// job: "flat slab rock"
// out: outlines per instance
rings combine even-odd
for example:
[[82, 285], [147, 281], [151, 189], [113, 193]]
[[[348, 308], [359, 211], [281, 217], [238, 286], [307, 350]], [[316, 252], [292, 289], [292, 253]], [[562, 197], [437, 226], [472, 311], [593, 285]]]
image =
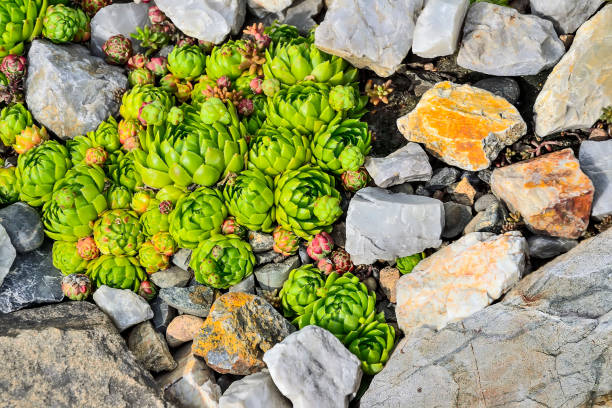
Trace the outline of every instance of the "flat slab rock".
[[383, 371], [376, 376], [361, 401], [361, 406], [371, 408], [446, 407], [572, 407], [605, 406], [612, 391], [612, 305], [612, 229], [584, 242], [577, 247], [524, 278], [500, 303], [490, 306], [466, 319], [449, 325], [440, 331], [424, 327], [414, 331], [399, 343]]
[[591, 216], [600, 219], [608, 215], [612, 215], [612, 140], [598, 142], [592, 141], [584, 141], [580, 146], [579, 157], [581, 169], [586, 173], [593, 183], [595, 189]]
[[120, 332], [130, 327], [154, 317], [153, 311], [145, 299], [128, 289], [116, 289], [104, 285], [95, 290], [93, 295], [93, 299], [100, 309], [104, 311], [111, 319]]
[[420, 145], [416, 143], [408, 143], [408, 144], [383, 158], [366, 157], [365, 166], [368, 172], [378, 187], [384, 188], [408, 182], [423, 181], [427, 181], [431, 179], [432, 173], [432, 169], [427, 155]]
[[587, 19], [593, 15], [605, 0], [557, 0], [553, 2], [549, 0], [530, 0], [530, 5], [532, 14], [537, 15], [541, 17], [552, 21], [555, 27], [560, 34], [566, 33], [570, 34], [576, 31]]
[[0, 377], [0, 406], [41, 407], [161, 407], [168, 406], [161, 398], [161, 394], [151, 375], [137, 363], [109, 318], [93, 304], [86, 302], [69, 302], [61, 304], [20, 311], [0, 316], [0, 357], [3, 367]]
[[483, 89], [466, 85], [460, 85], [445, 81], [437, 84], [425, 93], [414, 110], [397, 120], [398, 130], [411, 142], [423, 143], [428, 151], [448, 164], [470, 171], [476, 171], [488, 168], [506, 146], [513, 144], [526, 133], [527, 127], [518, 110], [505, 99]]

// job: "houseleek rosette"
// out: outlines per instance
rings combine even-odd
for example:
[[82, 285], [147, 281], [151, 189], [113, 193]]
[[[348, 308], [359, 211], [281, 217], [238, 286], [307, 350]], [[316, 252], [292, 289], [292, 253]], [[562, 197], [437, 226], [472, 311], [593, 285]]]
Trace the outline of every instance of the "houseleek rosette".
[[235, 217], [237, 223], [255, 231], [272, 232], [275, 219], [274, 197], [273, 190], [273, 179], [255, 168], [241, 172], [237, 177], [231, 179], [226, 183], [223, 194], [228, 208], [229, 213]]
[[120, 107], [120, 114], [125, 120], [138, 119], [140, 109], [145, 102], [149, 102], [158, 101], [169, 110], [175, 105], [175, 98], [171, 95], [162, 89], [149, 84], [145, 85], [137, 85], [123, 95], [122, 100], [122, 104]]
[[16, 167], [10, 167], [8, 168], [0, 168], [0, 205], [11, 204], [19, 200], [19, 183], [16, 174]]
[[313, 137], [311, 144], [312, 158], [312, 162], [320, 167], [324, 170], [332, 172], [339, 175], [346, 171], [356, 171], [364, 164], [365, 156], [371, 151], [371, 136], [366, 123], [353, 119], [346, 119], [340, 123], [332, 125], [321, 130]]
[[76, 242], [59, 241], [55, 241], [52, 250], [52, 259], [53, 265], [65, 275], [76, 273], [83, 271], [87, 268], [88, 262], [80, 256], [77, 249]]
[[323, 287], [325, 283], [325, 279], [319, 270], [313, 265], [307, 264], [291, 271], [279, 294], [285, 317], [298, 316], [304, 314], [305, 308], [319, 299], [319, 289]]
[[94, 239], [102, 254], [123, 255], [131, 256], [135, 255], [145, 239], [137, 214], [135, 212], [123, 209], [105, 211], [96, 222], [93, 229]]
[[311, 152], [308, 138], [304, 135], [295, 130], [289, 130], [285, 128], [277, 128], [264, 126], [257, 132], [256, 136], [251, 142], [249, 153], [249, 168], [253, 167], [257, 168], [266, 174], [273, 177], [285, 171], [299, 168], [311, 160]]
[[2, 109], [0, 112], [0, 139], [5, 146], [12, 146], [16, 142], [15, 138], [26, 128], [33, 125], [32, 114], [20, 103], [16, 103]]
[[25, 43], [31, 41], [42, 32], [44, 18], [48, 4], [48, 0], [3, 0], [0, 4], [0, 58], [10, 54], [23, 54]]
[[104, 285], [118, 289], [129, 289], [137, 293], [139, 289], [141, 282], [145, 280], [146, 276], [138, 261], [135, 257], [107, 255], [103, 255], [98, 258], [90, 262], [87, 269], [87, 274], [93, 283], [98, 287]]
[[381, 371], [388, 360], [394, 347], [395, 337], [395, 331], [393, 327], [381, 321], [376, 320], [364, 326], [350, 343], [345, 343], [348, 349], [361, 360], [361, 365], [364, 372], [369, 375], [374, 375]]

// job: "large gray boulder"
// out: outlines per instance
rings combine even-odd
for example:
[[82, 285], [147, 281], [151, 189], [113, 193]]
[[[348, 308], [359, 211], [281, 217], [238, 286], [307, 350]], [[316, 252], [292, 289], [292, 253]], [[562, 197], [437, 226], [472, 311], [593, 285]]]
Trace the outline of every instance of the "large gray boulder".
[[605, 0], [558, 0], [554, 1], [546, 0], [530, 0], [531, 12], [536, 15], [551, 20], [560, 34], [567, 33], [573, 33], [594, 13]]
[[415, 330], [399, 343], [383, 371], [376, 376], [361, 401], [361, 406], [370, 408], [393, 407], [573, 407], [595, 406], [599, 397], [612, 395], [612, 236], [612, 229], [586, 241], [523, 279], [502, 301], [439, 331], [429, 328]]

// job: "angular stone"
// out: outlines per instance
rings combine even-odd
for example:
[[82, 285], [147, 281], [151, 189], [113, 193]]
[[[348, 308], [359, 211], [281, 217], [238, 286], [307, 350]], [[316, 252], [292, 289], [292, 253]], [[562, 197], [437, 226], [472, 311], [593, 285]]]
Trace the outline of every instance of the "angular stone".
[[150, 279], [154, 284], [160, 288], [179, 287], [185, 287], [188, 283], [192, 276], [190, 272], [176, 266], [160, 271], [153, 273], [155, 274], [150, 275]]
[[392, 2], [384, 0], [335, 0], [328, 8], [325, 18], [315, 31], [315, 45], [320, 49], [331, 54], [340, 56], [359, 68], [368, 68], [375, 71], [377, 75], [385, 77], [392, 75], [397, 69], [411, 48], [416, 17], [423, 5], [423, 0], [407, 0]]
[[168, 346], [163, 335], [156, 331], [148, 320], [134, 327], [130, 332], [128, 339], [128, 348], [134, 355], [139, 363], [146, 369], [153, 372], [158, 372], [176, 369], [177, 364], [170, 353]]
[[491, 77], [479, 81], [474, 84], [474, 87], [484, 89], [496, 95], [504, 98], [513, 105], [516, 105], [519, 100], [520, 94], [520, 87], [515, 79], [504, 77]]
[[5, 277], [9, 272], [12, 265], [16, 257], [16, 251], [11, 242], [11, 240], [8, 234], [2, 225], [0, 223], [0, 288], [2, 285]]
[[22, 202], [18, 202], [1, 209], [0, 210], [0, 223], [5, 229], [11, 239], [12, 244], [19, 253], [25, 253], [38, 248], [43, 244], [44, 238], [44, 234], [43, 227], [39, 213], [33, 208]]
[[238, 292], [249, 293], [254, 294], [255, 290], [255, 278], [253, 274], [252, 274], [247, 277], [237, 284], [232, 286], [229, 288], [229, 292]]
[[438, 248], [441, 244], [440, 236], [444, 226], [444, 211], [443, 204], [438, 200], [425, 197], [400, 193], [393, 194], [386, 190], [375, 187], [366, 187], [356, 193], [350, 202], [347, 214], [346, 225], [346, 250], [355, 264], [372, 264], [378, 260], [393, 261], [397, 258], [414, 254], [429, 248]]
[[250, 294], [229, 292], [223, 295], [215, 301], [205, 322], [193, 343], [193, 353], [205, 359], [209, 367], [222, 374], [227, 373], [239, 375], [248, 375], [259, 371], [266, 366], [262, 360], [263, 354], [296, 329], [268, 303], [260, 297]]
[[131, 34], [137, 32], [136, 28], [141, 28], [149, 24], [148, 13], [149, 4], [139, 4], [130, 2], [126, 4], [112, 4], [102, 8], [96, 14], [91, 21], [91, 35], [90, 48], [93, 55], [103, 58], [106, 56], [102, 50], [103, 44], [112, 36], [119, 34], [123, 35], [131, 40], [134, 51], [138, 53], [143, 51], [139, 41], [132, 38]]
[[547, 259], [552, 258], [569, 251], [578, 245], [578, 241], [570, 239], [554, 237], [533, 235], [528, 238], [529, 252], [531, 258]]
[[28, 54], [28, 72], [26, 84], [26, 101], [29, 109], [38, 122], [64, 140], [95, 130], [99, 124], [110, 116], [116, 114], [120, 104], [122, 92], [127, 88], [127, 79], [122, 68], [109, 65], [99, 58], [91, 56], [86, 48], [77, 44], [67, 44], [57, 45], [45, 40], [34, 40]]
[[269, 24], [276, 20], [283, 23], [295, 26], [301, 34], [306, 34], [318, 24], [314, 19], [321, 11], [323, 7], [323, 0], [295, 0], [292, 6], [280, 13], [274, 14], [270, 16], [266, 20]]
[[612, 4], [606, 6], [578, 30], [571, 47], [548, 77], [542, 89], [537, 98], [534, 106], [536, 134], [543, 137], [565, 130], [572, 129], [588, 128], [596, 122], [601, 114], [602, 108], [612, 105], [612, 59], [606, 57], [612, 54], [612, 42], [608, 40], [612, 34]]
[[397, 300], [396, 313], [399, 326], [406, 334], [421, 326], [433, 327], [440, 329], [451, 323], [467, 317], [484, 308], [499, 298], [519, 281], [525, 270], [528, 254], [527, 242], [520, 233], [515, 231], [502, 235], [497, 235], [490, 233], [470, 233], [420, 262], [411, 273], [401, 277], [396, 288]]
[[283, 396], [275, 385], [267, 369], [265, 369], [260, 372], [252, 374], [232, 383], [219, 400], [219, 408], [292, 408], [291, 402]]
[[180, 30], [187, 35], [202, 40], [212, 42], [216, 44], [222, 42], [228, 34], [235, 35], [239, 33], [245, 18], [246, 12], [246, 0], [157, 0], [155, 3]]
[[612, 140], [598, 142], [592, 141], [585, 141], [580, 145], [579, 158], [581, 168], [592, 181], [595, 189], [591, 216], [600, 219], [612, 213]]
[[317, 326], [307, 326], [301, 330], [294, 333], [265, 353], [264, 360], [277, 387], [292, 403], [294, 408], [329, 407], [347, 408], [349, 402], [355, 395], [358, 389], [362, 375], [361, 364], [358, 358], [345, 348], [339, 340], [330, 332]]
[[580, 170], [579, 163], [571, 149], [566, 149], [548, 154], [529, 160], [504, 167], [495, 169], [492, 176], [491, 185], [493, 193], [504, 201], [511, 212], [519, 212], [530, 229], [535, 233], [568, 238], [578, 238], [586, 229], [588, 225], [594, 189], [592, 181]]
[[199, 331], [205, 320], [197, 316], [187, 315], [181, 315], [174, 318], [170, 323], [166, 332], [166, 339], [170, 347], [176, 347], [184, 343], [192, 341]]
[[453, 54], [456, 50], [460, 32], [467, 11], [470, 4], [469, 0], [430, 0], [426, 2], [424, 7], [416, 22], [416, 26], [414, 30], [414, 36], [412, 48], [413, 53], [424, 58], [433, 58]]
[[161, 408], [166, 406], [151, 375], [137, 363], [108, 317], [94, 305], [88, 302], [70, 302], [20, 311], [0, 316], [0, 358], [2, 362], [2, 374], [0, 378], [0, 405], [8, 407], [154, 407]]
[[431, 179], [432, 173], [432, 169], [427, 155], [418, 143], [408, 143], [408, 144], [387, 156], [388, 157], [380, 158], [367, 157], [365, 164], [366, 169], [378, 187], [384, 188], [408, 182], [421, 181], [427, 181]]
[[361, 401], [361, 406], [372, 408], [392, 408], [405, 406], [407, 400], [411, 406], [426, 407], [578, 407], [599, 406], [592, 401], [601, 401], [603, 407], [612, 392], [612, 348], [610, 302], [612, 293], [612, 228], [594, 238], [583, 242], [577, 247], [527, 276], [499, 303], [486, 308], [464, 320], [439, 331], [424, 327], [416, 330], [400, 342], [383, 371], [376, 376]]
[[442, 233], [442, 237], [447, 239], [456, 237], [463, 231], [466, 226], [472, 219], [472, 209], [468, 206], [450, 201], [445, 203], [444, 204], [444, 210], [445, 218], [444, 229]]
[[478, 213], [465, 227], [464, 234], [467, 234], [473, 232], [486, 232], [499, 233], [505, 221], [506, 216], [508, 215], [507, 212], [501, 203], [497, 202], [491, 205], [483, 211]]
[[214, 293], [212, 289], [206, 286], [200, 285], [186, 287], [173, 287], [160, 289], [159, 296], [161, 298], [171, 306], [183, 313], [201, 317], [207, 317], [214, 299]]
[[560, 34], [570, 34], [576, 31], [587, 19], [593, 15], [605, 0], [559, 0], [552, 2], [545, 0], [530, 0], [531, 13], [538, 16], [552, 21], [555, 27]]
[[272, 234], [267, 234], [260, 232], [253, 231], [249, 231], [248, 238], [250, 244], [254, 253], [259, 253], [269, 251], [273, 249], [274, 241]]
[[499, 200], [492, 194], [486, 194], [482, 196], [474, 203], [474, 209], [475, 211], [480, 212], [485, 210], [492, 205], [493, 205], [499, 202]]
[[155, 329], [164, 335], [169, 324], [176, 315], [177, 313], [176, 309], [170, 306], [158, 296], [150, 302], [150, 306], [154, 313], [154, 316], [151, 321]]
[[254, 271], [255, 276], [260, 286], [265, 290], [271, 290], [280, 289], [289, 276], [290, 271], [299, 267], [301, 263], [299, 257], [296, 255], [288, 258], [284, 261], [280, 263], [270, 263], [256, 268]]
[[432, 178], [424, 185], [427, 189], [432, 191], [442, 189], [451, 185], [457, 180], [461, 173], [461, 171], [455, 168], [451, 167], [445, 167], [438, 169], [433, 173]]
[[185, 271], [189, 271], [189, 264], [192, 252], [191, 249], [181, 248], [173, 255], [172, 259], [172, 263]]
[[459, 85], [448, 82], [441, 82], [424, 94], [417, 106], [413, 111], [397, 120], [397, 125], [401, 133], [410, 141], [424, 144], [428, 151], [448, 164], [465, 170], [474, 171], [488, 168], [504, 147], [514, 143], [526, 133], [527, 127], [517, 109], [506, 100], [487, 91], [467, 85]]
[[565, 46], [558, 37], [551, 22], [536, 16], [521, 14], [513, 8], [483, 2], [472, 5], [468, 11], [464, 26], [462, 44], [457, 57], [457, 64], [462, 67], [490, 75], [501, 76], [512, 76], [535, 75], [542, 71], [555, 65], [565, 52]]
[[18, 254], [13, 263], [0, 288], [0, 312], [7, 313], [38, 304], [53, 303], [60, 302], [64, 297], [61, 287], [61, 283], [63, 276], [60, 271], [53, 266], [52, 259], [52, 242], [48, 241], [43, 246], [36, 250], [23, 254]]
[[271, 250], [266, 252], [262, 252], [255, 254], [257, 265], [261, 265], [266, 264], [272, 262], [279, 263], [277, 262], [281, 262], [286, 258], [283, 255], [273, 250]]
[[93, 299], [97, 306], [108, 315], [120, 332], [130, 327], [147, 320], [151, 319], [154, 315], [152, 310], [148, 303], [141, 297], [130, 290], [126, 289], [116, 289], [103, 285], [96, 290], [93, 295]]
[[456, 202], [464, 205], [471, 206], [474, 204], [474, 199], [477, 193], [476, 189], [472, 186], [467, 177], [463, 177], [459, 182], [449, 186], [448, 191], [452, 199]]
[[248, 0], [247, 4], [249, 8], [255, 15], [259, 17], [263, 17], [269, 13], [277, 13], [281, 12], [287, 8], [292, 4], [293, 0]]
[[399, 279], [401, 275], [397, 268], [390, 267], [386, 267], [379, 271], [379, 279], [380, 285], [384, 293], [388, 300], [392, 303], [396, 303], [396, 286]]

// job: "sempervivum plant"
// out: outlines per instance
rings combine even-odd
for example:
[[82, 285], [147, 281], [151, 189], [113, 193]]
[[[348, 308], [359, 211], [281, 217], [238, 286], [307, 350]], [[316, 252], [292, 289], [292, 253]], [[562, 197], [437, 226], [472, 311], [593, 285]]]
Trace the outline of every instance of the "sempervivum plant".
[[244, 69], [241, 66], [245, 59], [239, 51], [244, 48], [244, 41], [229, 41], [222, 45], [214, 47], [206, 62], [206, 73], [209, 79], [215, 81], [222, 76], [226, 76], [231, 80], [237, 79], [242, 73]]
[[33, 125], [32, 116], [30, 112], [20, 103], [16, 103], [4, 108], [0, 112], [0, 139], [5, 146], [10, 146], [15, 144], [15, 138], [26, 128]]
[[225, 219], [222, 225], [221, 229], [221, 233], [225, 235], [229, 235], [231, 234], [239, 236], [242, 239], [246, 239], [248, 232], [247, 228], [237, 223], [235, 217], [231, 216]]
[[10, 54], [23, 54], [25, 43], [31, 41], [41, 33], [43, 25], [42, 22], [46, 12], [48, 2], [45, 0], [8, 0], [0, 2], [0, 58]]
[[64, 43], [74, 41], [87, 41], [90, 36], [90, 24], [89, 19], [81, 9], [75, 9], [61, 4], [57, 4], [48, 7], [43, 22], [42, 35], [55, 43]]
[[235, 235], [215, 235], [206, 240], [202, 241], [192, 254], [190, 263], [190, 267], [194, 270], [195, 277], [198, 282], [216, 288], [225, 289], [240, 282], [246, 277], [252, 274], [255, 263], [256, 262], [250, 245]]
[[174, 105], [175, 101], [174, 97], [162, 89], [149, 84], [145, 85], [137, 85], [123, 95], [122, 100], [122, 104], [120, 107], [120, 114], [125, 120], [138, 119], [140, 109], [145, 102], [159, 101], [169, 110]]
[[55, 241], [52, 250], [52, 260], [54, 267], [60, 270], [64, 275], [68, 275], [79, 272], [84, 271], [88, 265], [88, 261], [84, 259], [80, 256], [75, 242]]
[[67, 171], [72, 167], [72, 163], [68, 157], [68, 153], [67, 149], [56, 141], [51, 140], [39, 145], [19, 156], [16, 174], [19, 180], [20, 190], [20, 199], [33, 206], [39, 206], [50, 199], [53, 191], [53, 187], [57, 181], [64, 177]]
[[353, 192], [357, 191], [367, 186], [369, 179], [369, 175], [367, 171], [363, 166], [356, 171], [345, 171], [341, 176], [342, 183], [345, 190]]
[[376, 319], [362, 328], [352, 341], [346, 343], [348, 349], [361, 360], [362, 364], [361, 366], [364, 372], [369, 375], [374, 375], [381, 371], [384, 365], [390, 357], [395, 341], [395, 331], [393, 327]]
[[284, 284], [279, 294], [281, 301], [285, 317], [299, 316], [303, 314], [306, 307], [317, 300], [319, 297], [318, 291], [325, 285], [325, 279], [321, 273], [312, 265], [304, 265], [291, 271], [287, 280]]
[[285, 256], [293, 255], [298, 251], [299, 247], [299, 239], [297, 235], [291, 231], [283, 228], [281, 226], [277, 226], [273, 232], [273, 250]]
[[92, 132], [88, 135], [93, 142], [93, 146], [102, 146], [107, 152], [112, 153], [120, 149], [121, 145], [118, 132], [118, 123], [111, 115], [107, 120], [100, 123], [95, 132]]
[[121, 209], [105, 211], [95, 223], [93, 228], [94, 238], [96, 243], [102, 254], [123, 255], [131, 256], [136, 254], [138, 250], [144, 241], [144, 235], [136, 213], [128, 210]]
[[224, 203], [222, 195], [218, 190], [205, 187], [201, 187], [193, 192], [180, 198], [170, 216], [170, 233], [180, 247], [193, 249], [196, 248], [201, 241], [210, 237], [211, 235], [220, 233], [222, 224], [227, 215], [227, 208]]
[[153, 74], [149, 69], [145, 68], [137, 68], [130, 71], [128, 75], [128, 82], [131, 87], [138, 85], [155, 84], [155, 78]]
[[111, 179], [117, 184], [126, 187], [132, 192], [134, 192], [143, 185], [140, 175], [136, 170], [135, 167], [132, 153], [129, 153], [123, 157], [112, 170], [111, 175]]
[[103, 170], [97, 166], [91, 166], [79, 165], [67, 171], [65, 177], [56, 182], [51, 200], [47, 201], [43, 208], [43, 222], [46, 234], [53, 239], [67, 241], [76, 241], [81, 238], [91, 235], [93, 224], [101, 213], [107, 209], [107, 203], [104, 192], [105, 182], [105, 176]]
[[107, 62], [117, 65], [125, 65], [133, 54], [132, 43], [130, 39], [121, 34], [120, 34], [109, 37], [102, 47], [103, 52], [105, 53]]
[[314, 136], [311, 143], [312, 157], [312, 161], [324, 170], [333, 172], [339, 175], [346, 171], [357, 171], [363, 164], [366, 156], [371, 149], [371, 136], [366, 123], [353, 119], [347, 119], [340, 123], [324, 128]]
[[259, 170], [255, 169], [245, 170], [236, 177], [227, 181], [224, 190], [224, 197], [228, 207], [229, 213], [235, 217], [238, 224], [243, 225], [251, 230], [268, 232], [272, 231], [275, 217], [273, 186], [273, 181], [271, 177], [267, 176]]
[[49, 136], [48, 133], [44, 127], [40, 128], [36, 125], [32, 125], [25, 128], [20, 134], [16, 135], [15, 140], [15, 144], [12, 146], [17, 153], [22, 154], [26, 152], [34, 147], [39, 145], [45, 141], [49, 140]]
[[318, 261], [322, 259], [327, 256], [332, 252], [334, 244], [332, 237], [326, 232], [322, 232], [315, 235], [312, 240], [308, 244], [307, 249], [307, 253], [311, 259]]
[[289, 130], [285, 128], [277, 128], [265, 126], [258, 130], [256, 137], [251, 142], [249, 153], [249, 167], [253, 167], [257, 168], [270, 176], [275, 176], [285, 171], [297, 169], [307, 163], [311, 160], [311, 153], [308, 138], [295, 130]]
[[0, 205], [11, 204], [17, 201], [19, 198], [18, 180], [15, 171], [15, 167], [10, 167], [8, 168], [0, 168]]
[[277, 177], [275, 181], [275, 201], [277, 222], [284, 228], [291, 230], [300, 237], [308, 239], [313, 235], [325, 230], [330, 231], [332, 225], [342, 213], [340, 206], [340, 194], [335, 188], [335, 179], [318, 168], [307, 165], [296, 170], [288, 171]]
[[62, 279], [61, 287], [63, 292], [65, 296], [71, 300], [78, 301], [85, 300], [91, 293], [91, 281], [87, 275], [74, 273], [66, 276]]
[[154, 234], [151, 238], [151, 242], [156, 251], [161, 254], [166, 256], [170, 256], [174, 254], [177, 249], [177, 245], [171, 234], [168, 232], [161, 231]]
[[82, 8], [87, 14], [90, 18], [94, 16], [100, 9], [109, 5], [112, 4], [112, 0], [80, 0], [80, 4]]
[[69, 152], [69, 155], [73, 165], [78, 165], [84, 163], [87, 152], [90, 148], [94, 147], [94, 143], [92, 139], [85, 135], [80, 135], [66, 141], [66, 146]]
[[111, 183], [111, 184], [106, 191], [106, 197], [109, 209], [128, 209], [130, 205], [132, 198], [132, 192], [127, 188], [121, 185]]
[[159, 232], [165, 232], [169, 231], [169, 215], [173, 208], [171, 201], [166, 201], [158, 202], [156, 199], [154, 205], [150, 205], [145, 212], [141, 215], [140, 220], [145, 236], [150, 237]]
[[170, 72], [180, 79], [191, 80], [200, 76], [204, 70], [206, 57], [199, 46], [191, 45], [186, 45], [181, 47], [175, 47], [168, 56], [168, 62], [167, 67]]
[[145, 280], [146, 276], [137, 259], [133, 257], [108, 255], [103, 255], [88, 264], [87, 274], [97, 287], [104, 285], [118, 289], [129, 289], [137, 293], [139, 289], [141, 282]]
[[414, 268], [419, 262], [425, 258], [425, 253], [418, 253], [408, 256], [402, 257], [397, 259], [396, 263], [396, 267], [402, 274], [406, 274], [411, 273]]
[[138, 254], [138, 258], [141, 266], [145, 268], [145, 270], [148, 274], [152, 274], [160, 270], [168, 269], [169, 263], [169, 257], [163, 254], [159, 253], [151, 242], [147, 241], [148, 242], [143, 243], [139, 250]]
[[90, 236], [79, 239], [76, 244], [78, 252], [81, 258], [89, 261], [95, 259], [100, 255], [99, 250], [97, 246], [93, 237]]

